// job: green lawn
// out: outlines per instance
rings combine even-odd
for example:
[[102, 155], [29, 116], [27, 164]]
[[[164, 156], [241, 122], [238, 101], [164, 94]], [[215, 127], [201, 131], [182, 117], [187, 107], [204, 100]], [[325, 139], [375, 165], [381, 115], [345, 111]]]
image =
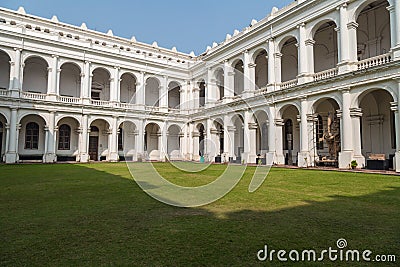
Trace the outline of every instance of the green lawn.
[[[124, 163], [113, 164], [0, 165], [0, 264], [11, 266], [31, 265], [38, 266], [114, 265], [149, 266], [238, 266], [267, 265], [257, 260], [256, 253], [267, 244], [270, 248], [291, 250], [336, 248], [336, 240], [343, 238], [347, 239], [349, 249], [370, 249], [376, 254], [397, 254], [397, 263], [400, 259], [400, 177], [378, 175], [274, 168], [260, 189], [253, 194], [247, 191], [254, 168], [248, 168], [245, 176], [234, 190], [221, 200], [202, 208], [175, 208], [156, 201], [145, 194], [132, 179]], [[165, 163], [155, 165], [170, 180], [186, 186], [200, 185], [212, 181], [223, 171], [224, 165], [213, 165], [206, 171], [196, 174], [184, 173]], [[359, 264], [324, 261], [327, 266], [367, 266], [365, 262]], [[288, 266], [290, 262], [278, 264], [275, 257], [273, 265]], [[313, 265], [302, 262], [293, 265], [298, 266]]]

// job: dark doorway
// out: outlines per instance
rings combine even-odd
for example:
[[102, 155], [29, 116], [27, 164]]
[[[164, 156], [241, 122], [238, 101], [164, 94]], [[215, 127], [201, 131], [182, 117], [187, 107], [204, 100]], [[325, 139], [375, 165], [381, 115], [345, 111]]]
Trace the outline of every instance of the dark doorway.
[[89, 139], [89, 155], [91, 160], [98, 161], [98, 145], [99, 137], [97, 136], [90, 136]]

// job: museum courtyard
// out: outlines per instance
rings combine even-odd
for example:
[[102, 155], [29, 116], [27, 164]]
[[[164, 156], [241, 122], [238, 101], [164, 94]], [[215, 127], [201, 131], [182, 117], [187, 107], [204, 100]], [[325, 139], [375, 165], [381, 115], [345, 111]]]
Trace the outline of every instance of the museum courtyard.
[[[97, 163], [93, 164], [42, 164], [0, 165], [1, 180], [0, 197], [0, 265], [15, 266], [222, 266], [250, 266], [268, 264], [258, 260], [257, 253], [267, 245], [269, 249], [299, 250], [312, 249], [319, 251], [332, 247], [337, 249], [337, 239], [347, 239], [347, 249], [371, 250], [373, 255], [398, 255], [400, 235], [400, 176], [300, 169], [273, 168], [262, 186], [255, 193], [248, 193], [248, 186], [256, 167], [248, 167], [242, 180], [229, 194], [214, 203], [198, 208], [177, 208], [158, 202], [143, 192], [132, 177], [125, 163]], [[170, 181], [183, 186], [200, 186], [212, 182], [224, 171], [227, 165], [212, 165], [200, 173], [184, 173], [168, 163], [156, 163], [155, 167]], [[323, 263], [328, 266], [368, 266], [368, 262], [335, 262], [325, 259]], [[275, 259], [271, 264], [285, 266], [321, 265], [314, 262], [280, 262]]]

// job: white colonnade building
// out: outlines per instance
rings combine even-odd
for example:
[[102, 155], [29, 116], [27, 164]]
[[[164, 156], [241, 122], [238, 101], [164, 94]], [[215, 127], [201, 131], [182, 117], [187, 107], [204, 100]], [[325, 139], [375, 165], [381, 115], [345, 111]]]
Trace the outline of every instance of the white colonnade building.
[[223, 42], [215, 43], [199, 56], [147, 44], [114, 36], [111, 30], [106, 34], [87, 29], [85, 23], [78, 27], [59, 22], [55, 16], [50, 20], [26, 14], [24, 8], [14, 11], [0, 8], [0, 152], [2, 162], [11, 163], [37, 160], [45, 162], [68, 161], [87, 162], [91, 160], [99, 161], [182, 160], [198, 161], [202, 155], [209, 161], [227, 161], [297, 165], [303, 167], [319, 164], [330, 164], [347, 169], [353, 160], [361, 167], [367, 167], [368, 160], [383, 157], [385, 166], [400, 171], [400, 0], [299, 0], [280, 10], [274, 8], [268, 16], [258, 22], [254, 20], [245, 29], [228, 34]]

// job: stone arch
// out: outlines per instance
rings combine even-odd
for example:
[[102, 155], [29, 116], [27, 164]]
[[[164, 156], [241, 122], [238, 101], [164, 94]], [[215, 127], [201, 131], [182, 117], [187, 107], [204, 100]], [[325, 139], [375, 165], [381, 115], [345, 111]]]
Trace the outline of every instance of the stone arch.
[[0, 90], [5, 90], [9, 89], [10, 86], [12, 86], [11, 81], [11, 67], [10, 63], [11, 59], [10, 55], [5, 51], [0, 49]]
[[159, 105], [160, 93], [160, 89], [161, 83], [159, 79], [153, 76], [146, 78], [145, 91], [145, 105], [154, 107], [154, 106], [158, 107]]
[[66, 62], [61, 65], [60, 69], [61, 69], [60, 77], [59, 94], [63, 96], [75, 97], [79, 98], [81, 93], [81, 69], [79, 65], [73, 62]]
[[91, 99], [96, 100], [109, 101], [110, 99], [110, 92], [111, 88], [110, 87], [111, 75], [108, 69], [107, 69], [103, 67], [96, 67], [92, 72], [93, 78], [92, 76], [91, 93]]
[[24, 62], [23, 76], [22, 91], [29, 92], [45, 94], [47, 93], [48, 81], [48, 68], [49, 66], [47, 61], [43, 57], [37, 56], [28, 56]]
[[129, 72], [124, 72], [120, 77], [120, 102], [125, 103], [132, 103], [132, 104], [136, 103], [136, 92], [137, 88], [136, 87], [137, 83], [137, 79], [135, 75]]
[[[78, 156], [79, 152], [79, 137], [78, 130], [80, 126], [80, 121], [74, 117], [66, 115], [58, 119], [56, 123], [58, 130], [56, 133], [56, 147], [57, 161], [76, 161], [76, 157]], [[65, 132], [62, 126], [66, 124], [69, 128], [69, 133]]]
[[168, 107], [172, 109], [179, 109], [181, 104], [180, 94], [181, 88], [181, 86], [179, 82], [175, 81], [171, 81], [168, 85]]

